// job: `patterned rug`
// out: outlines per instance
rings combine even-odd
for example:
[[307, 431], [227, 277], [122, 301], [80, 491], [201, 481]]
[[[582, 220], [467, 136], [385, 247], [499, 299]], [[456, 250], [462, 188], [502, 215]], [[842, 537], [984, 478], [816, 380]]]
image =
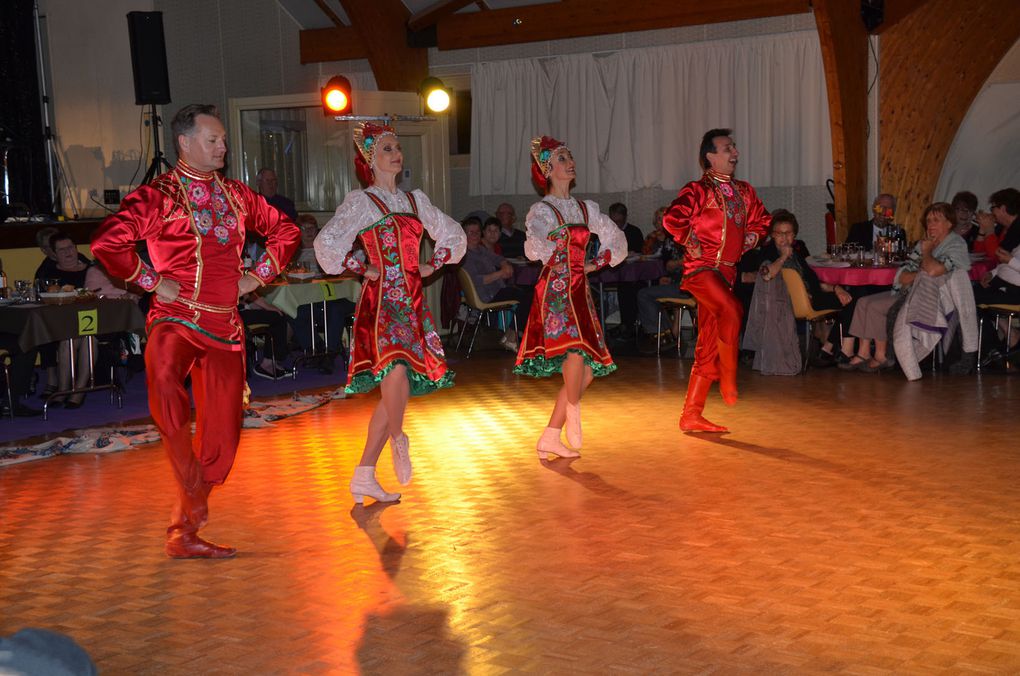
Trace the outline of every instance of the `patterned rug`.
[[[159, 434], [154, 424], [116, 426], [82, 429], [74, 436], [61, 436], [34, 445], [14, 444], [0, 447], [0, 467], [72, 453], [110, 453], [159, 441]], [[274, 421], [297, 415], [322, 406], [332, 400], [346, 398], [343, 388], [317, 395], [301, 395], [296, 393], [291, 397], [265, 401], [253, 401], [245, 412], [241, 427], [248, 429], [270, 427]]]

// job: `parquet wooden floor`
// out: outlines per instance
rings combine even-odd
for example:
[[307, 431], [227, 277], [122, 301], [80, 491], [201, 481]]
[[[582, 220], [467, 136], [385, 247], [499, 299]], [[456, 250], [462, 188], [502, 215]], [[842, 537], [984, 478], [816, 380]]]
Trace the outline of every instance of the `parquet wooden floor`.
[[[899, 376], [813, 371], [802, 377], [764, 377], [742, 370], [740, 404], [731, 410], [713, 393], [707, 414], [733, 431], [724, 437], [681, 436], [676, 428], [687, 365], [674, 360], [622, 359], [620, 372], [595, 383], [584, 400], [585, 448], [582, 460], [539, 463], [533, 445], [545, 423], [556, 384], [511, 376], [509, 355], [483, 352], [457, 364], [458, 387], [411, 403], [407, 420], [416, 477], [399, 505], [353, 509], [347, 486], [375, 395], [336, 402], [268, 429], [244, 431], [237, 463], [227, 484], [213, 493], [208, 538], [240, 547], [238, 559], [212, 562], [167, 560], [162, 553], [163, 528], [171, 502], [170, 470], [158, 445], [111, 455], [63, 457], [0, 470], [0, 634], [31, 625], [66, 632], [86, 648], [106, 674], [711, 673], [851, 674], [1018, 673], [1020, 669], [1020, 463], [1016, 446], [1018, 379], [932, 377], [910, 384]], [[399, 489], [387, 462], [380, 472], [385, 487]]]

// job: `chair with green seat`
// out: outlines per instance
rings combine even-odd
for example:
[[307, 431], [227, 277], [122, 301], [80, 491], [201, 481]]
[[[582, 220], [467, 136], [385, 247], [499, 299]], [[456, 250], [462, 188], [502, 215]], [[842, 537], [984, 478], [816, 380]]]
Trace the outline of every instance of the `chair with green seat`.
[[[491, 313], [509, 310], [514, 314], [514, 327], [519, 336], [515, 310], [518, 304], [518, 300], [512, 300], [492, 302], [485, 302], [480, 299], [470, 274], [464, 268], [459, 268], [457, 272], [462, 291], [464, 295], [463, 303], [480, 314], [476, 322], [469, 345], [467, 353], [467, 359], [471, 355], [479, 327], [483, 318], [491, 323]], [[469, 323], [465, 320], [456, 347], [459, 350]]]
[[[802, 373], [807, 371], [810, 354], [810, 343], [813, 327], [817, 321], [822, 320], [826, 322], [835, 321], [834, 315], [838, 313], [839, 309], [816, 310], [813, 306], [805, 284], [802, 277], [796, 270], [784, 267], [781, 271], [785, 286], [790, 297], [794, 316], [796, 320], [805, 322], [805, 341], [802, 362]], [[842, 343], [842, 328], [840, 338]]]
[[697, 301], [692, 297], [677, 297], [656, 298], [659, 305], [657, 320], [656, 347], [656, 356], [661, 353], [661, 342], [659, 338], [662, 334], [662, 318], [664, 313], [674, 312], [678, 314], [674, 322], [678, 355], [682, 356], [682, 347], [681, 330], [683, 314], [686, 310], [690, 318], [695, 342], [697, 337]]

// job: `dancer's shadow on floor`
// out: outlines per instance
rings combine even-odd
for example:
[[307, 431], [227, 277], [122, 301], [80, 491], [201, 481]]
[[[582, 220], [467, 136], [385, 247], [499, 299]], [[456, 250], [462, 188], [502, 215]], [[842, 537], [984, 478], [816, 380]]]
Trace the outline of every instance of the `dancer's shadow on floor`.
[[719, 435], [705, 435], [700, 438], [706, 441], [738, 450], [753, 453], [781, 461], [798, 464], [815, 469], [835, 474], [843, 477], [869, 481], [880, 478], [873, 472], [851, 467], [794, 451], [787, 448], [771, 447], [762, 446], [729, 438], [724, 438]]
[[350, 513], [351, 518], [366, 535], [378, 551], [382, 570], [392, 579], [396, 576], [400, 569], [402, 559], [407, 547], [408, 536], [405, 532], [400, 539], [394, 537], [380, 524], [380, 518], [383, 511], [397, 503], [385, 503], [377, 502], [370, 505], [355, 504]]
[[557, 458], [549, 460], [540, 460], [541, 466], [577, 483], [586, 489], [602, 497], [607, 497], [615, 499], [625, 499], [640, 502], [660, 502], [660, 498], [647, 495], [636, 495], [607, 482], [599, 475], [593, 472], [585, 471], [580, 472], [574, 469], [571, 465], [580, 458]]
[[355, 652], [360, 673], [365, 675], [404, 674], [410, 675], [455, 674], [468, 673], [463, 663], [467, 652], [465, 644], [454, 635], [449, 626], [449, 611], [446, 607], [415, 604], [410, 604], [365, 615], [363, 633]]

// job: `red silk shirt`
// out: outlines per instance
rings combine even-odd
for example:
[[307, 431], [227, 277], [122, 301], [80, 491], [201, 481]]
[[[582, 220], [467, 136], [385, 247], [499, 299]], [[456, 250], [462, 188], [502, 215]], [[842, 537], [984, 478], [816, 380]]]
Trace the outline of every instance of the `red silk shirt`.
[[[664, 217], [663, 226], [686, 251], [684, 259], [684, 277], [706, 270], [718, 270], [732, 286], [736, 278], [736, 265], [743, 253], [755, 247], [768, 231], [771, 217], [750, 183], [733, 179], [708, 171], [701, 179], [689, 183], [682, 188]], [[694, 257], [692, 250], [701, 247], [701, 256]]]
[[[300, 244], [300, 229], [285, 216], [244, 184], [215, 173], [199, 172], [179, 161], [177, 167], [127, 195], [117, 213], [106, 218], [93, 237], [91, 249], [110, 274], [151, 291], [167, 278], [180, 284], [180, 296], [170, 304], [153, 295], [146, 328], [165, 321], [177, 322], [197, 331], [222, 348], [240, 349], [243, 332], [237, 309], [239, 281], [244, 273], [242, 259], [246, 231], [251, 230], [267, 237], [266, 251], [250, 272], [263, 284], [274, 279]], [[136, 252], [136, 241], [145, 239], [152, 265], [146, 264]]]

